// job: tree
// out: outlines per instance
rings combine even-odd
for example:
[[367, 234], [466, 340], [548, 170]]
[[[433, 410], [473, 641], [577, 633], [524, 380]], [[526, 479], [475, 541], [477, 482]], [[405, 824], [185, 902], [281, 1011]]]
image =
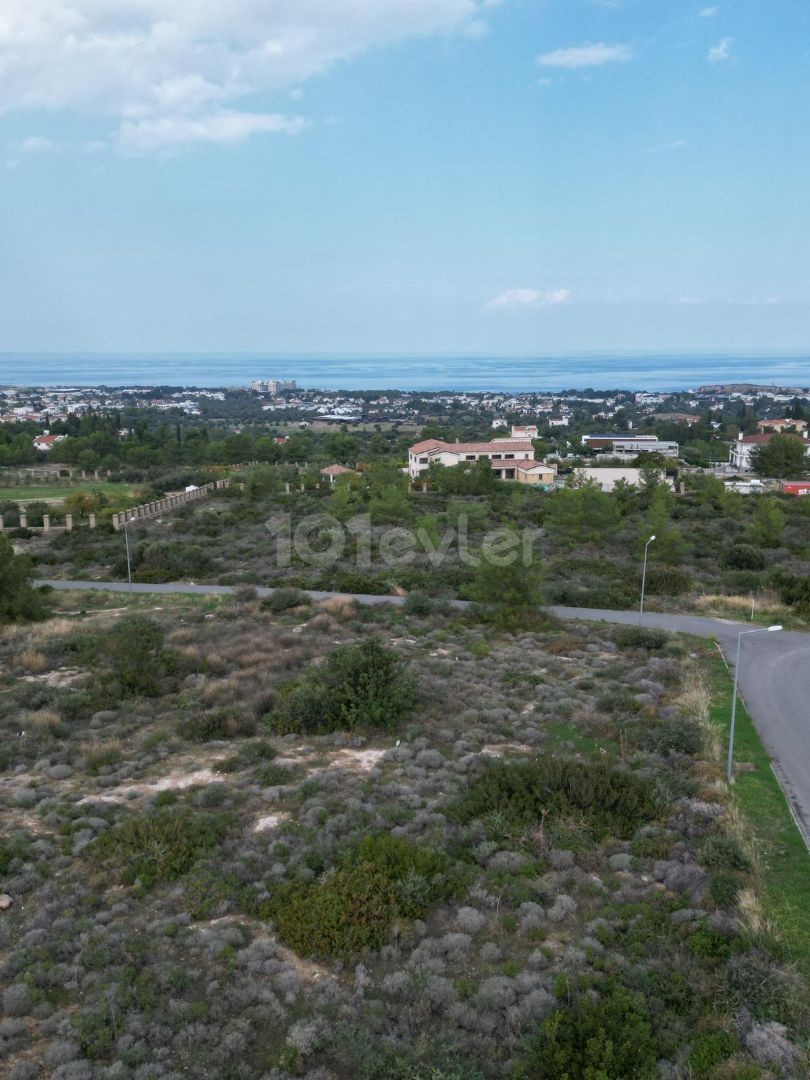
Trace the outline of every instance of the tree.
[[654, 492], [641, 531], [641, 538], [645, 543], [653, 534], [656, 538], [650, 549], [650, 557], [657, 561], [676, 566], [683, 557], [685, 546], [681, 531], [672, 521], [675, 500], [669, 488], [661, 484]]
[[761, 547], [772, 548], [780, 547], [780, 545], [786, 522], [785, 516], [777, 500], [772, 497], [760, 497], [757, 502], [752, 525], [752, 533], [754, 538]]
[[31, 583], [33, 574], [31, 561], [28, 556], [16, 554], [10, 541], [4, 536], [0, 535], [0, 625], [16, 621], [26, 621], [43, 617], [45, 613], [45, 605], [40, 591], [33, 588]]
[[588, 482], [577, 488], [566, 488], [553, 495], [549, 512], [544, 522], [552, 538], [569, 544], [598, 543], [614, 535], [619, 523], [619, 509], [616, 501], [592, 482]]
[[107, 495], [100, 491], [93, 491], [77, 490], [67, 495], [63, 501], [62, 508], [65, 513], [80, 517], [96, 512], [108, 503]]
[[807, 474], [810, 463], [807, 456], [808, 442], [798, 436], [776, 434], [766, 443], [756, 448], [751, 455], [751, 463], [754, 470], [758, 475], [777, 479], [800, 478]]
[[536, 620], [545, 601], [542, 570], [538, 562], [527, 563], [518, 557], [516, 549], [514, 561], [505, 565], [484, 556], [471, 583], [464, 590], [465, 596], [481, 606], [487, 618], [499, 626], [513, 626]]

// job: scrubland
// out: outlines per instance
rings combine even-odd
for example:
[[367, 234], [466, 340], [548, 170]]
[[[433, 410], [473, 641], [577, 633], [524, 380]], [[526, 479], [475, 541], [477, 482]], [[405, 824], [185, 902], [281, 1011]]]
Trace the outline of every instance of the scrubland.
[[[15, 1080], [149, 1080], [153, 1078], [441, 1080], [487, 1078], [764, 1080], [808, 1075], [808, 1007], [791, 940], [763, 909], [763, 853], [723, 780], [721, 738], [711, 721], [713, 690], [705, 675], [709, 647], [655, 632], [538, 620], [510, 631], [423, 600], [400, 609], [358, 609], [344, 600], [314, 606], [292, 592], [260, 602], [246, 589], [228, 600], [61, 597], [61, 610], [46, 622], [0, 630], [0, 891], [8, 898], [0, 915], [0, 1075]], [[764, 767], [741, 756], [740, 770]]]

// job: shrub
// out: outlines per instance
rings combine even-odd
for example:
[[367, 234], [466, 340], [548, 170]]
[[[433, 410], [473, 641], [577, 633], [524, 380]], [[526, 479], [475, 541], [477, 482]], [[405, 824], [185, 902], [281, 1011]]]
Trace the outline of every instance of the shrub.
[[128, 616], [118, 622], [104, 640], [103, 647], [114, 678], [123, 696], [154, 696], [159, 693], [161, 677], [163, 673], [163, 632], [155, 622], [142, 616]]
[[735, 838], [721, 833], [715, 833], [708, 837], [702, 847], [702, 861], [708, 868], [746, 871], [751, 869], [750, 862]]
[[267, 913], [273, 918], [278, 934], [299, 954], [345, 958], [370, 950], [379, 950], [385, 943], [396, 920], [417, 918], [425, 914], [431, 905], [450, 891], [444, 871], [447, 863], [442, 854], [389, 834], [368, 836], [340, 859], [336, 867], [317, 883], [289, 882], [282, 885], [270, 900]]
[[689, 1065], [696, 1080], [701, 1080], [711, 1076], [715, 1067], [733, 1055], [739, 1048], [739, 1041], [735, 1036], [723, 1031], [716, 1031], [703, 1034], [698, 1037], [690, 1054], [688, 1060]]
[[433, 600], [425, 593], [416, 591], [408, 594], [406, 598], [404, 607], [407, 613], [418, 616], [429, 615], [433, 608]]
[[253, 716], [240, 710], [223, 708], [209, 711], [181, 720], [179, 730], [183, 737], [202, 742], [252, 736], [256, 730], [256, 722]]
[[7, 622], [37, 619], [44, 616], [45, 608], [41, 592], [32, 587], [32, 563], [28, 556], [16, 554], [9, 540], [4, 535], [0, 535], [0, 625]]
[[307, 594], [296, 588], [285, 587], [275, 590], [272, 594], [261, 601], [261, 609], [276, 613], [280, 613], [297, 607], [311, 605], [311, 599]]
[[673, 567], [663, 566], [654, 566], [649, 569], [647, 576], [647, 588], [648, 592], [655, 595], [672, 596], [679, 596], [689, 592], [691, 585], [691, 579], [688, 574]]
[[762, 551], [750, 545], [744, 544], [738, 544], [724, 551], [721, 557], [721, 565], [728, 569], [737, 570], [759, 571], [765, 568], [765, 557]]
[[640, 824], [656, 817], [657, 805], [648, 782], [629, 773], [620, 771], [603, 762], [586, 763], [555, 758], [541, 758], [536, 760], [511, 763], [495, 762], [459, 796], [449, 809], [449, 815], [457, 821], [464, 822], [496, 814], [511, 830], [522, 831], [535, 825], [547, 814], [557, 817], [584, 816], [592, 836], [599, 837], [607, 835], [630, 836]]
[[615, 642], [622, 649], [644, 649], [650, 652], [660, 650], [666, 647], [670, 640], [669, 634], [665, 631], [652, 628], [633, 626], [624, 626], [615, 631]]
[[271, 720], [272, 725], [279, 734], [329, 732], [346, 729], [371, 728], [394, 728], [399, 720], [411, 707], [415, 698], [412, 682], [403, 672], [401, 662], [395, 652], [380, 645], [375, 639], [369, 638], [356, 645], [342, 646], [334, 651], [323, 665], [311, 668], [305, 675], [282, 686]]
[[649, 1015], [642, 995], [613, 982], [607, 984], [601, 998], [581, 997], [569, 1008], [555, 1010], [543, 1024], [538, 1034], [530, 1044], [528, 1053], [516, 1071], [516, 1076], [522, 1078], [542, 1077], [546, 1080], [630, 1080], [652, 1080], [657, 1074], [657, 1048]]
[[188, 871], [198, 859], [217, 846], [227, 831], [228, 820], [224, 815], [198, 812], [185, 808], [160, 808], [139, 816], [130, 818], [122, 825], [102, 835], [85, 849], [88, 855], [120, 873], [121, 879], [126, 885], [137, 881], [146, 888], [159, 882], [176, 880]]

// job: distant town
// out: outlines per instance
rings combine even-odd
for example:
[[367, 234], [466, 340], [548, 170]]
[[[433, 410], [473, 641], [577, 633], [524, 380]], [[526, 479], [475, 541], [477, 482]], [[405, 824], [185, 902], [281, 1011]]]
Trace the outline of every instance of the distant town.
[[[403, 434], [453, 429], [456, 441], [513, 438], [540, 441], [543, 459], [561, 462], [584, 455], [602, 464], [630, 463], [643, 454], [658, 453], [665, 461], [739, 474], [752, 472], [752, 454], [779, 434], [807, 440], [810, 415], [810, 387], [760, 387], [752, 384], [708, 385], [673, 394], [601, 390], [519, 393], [476, 392], [334, 391], [300, 388], [294, 379], [267, 377], [241, 389], [157, 386], [105, 387], [0, 387], [0, 423], [6, 430], [6, 445], [0, 444], [0, 465], [21, 466], [72, 458], [63, 443], [77, 433], [76, 421], [86, 417], [117, 416], [119, 438], [130, 439], [137, 424], [205, 425], [236, 434], [246, 430], [275, 432], [280, 443], [293, 431], [374, 430]], [[421, 469], [418, 461], [410, 463], [412, 477]], [[7, 439], [14, 431], [13, 449]]]

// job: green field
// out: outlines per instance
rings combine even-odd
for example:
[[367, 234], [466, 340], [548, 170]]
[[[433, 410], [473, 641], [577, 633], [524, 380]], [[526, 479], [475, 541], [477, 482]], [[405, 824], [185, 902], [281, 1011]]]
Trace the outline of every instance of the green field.
[[117, 496], [128, 494], [135, 496], [137, 489], [129, 484], [104, 481], [86, 481], [81, 483], [73, 483], [69, 485], [54, 485], [7, 487], [0, 486], [0, 502], [59, 501], [74, 491], [100, 491], [110, 496]]
[[[769, 756], [752, 721], [742, 703], [738, 701], [735, 741], [735, 761], [753, 766], [752, 771], [738, 771], [732, 794], [744, 817], [752, 826], [757, 839], [762, 871], [762, 897], [765, 913], [779, 929], [791, 959], [805, 978], [810, 977], [810, 855], [772, 768]], [[727, 746], [733, 681], [722, 658], [714, 656], [708, 662], [712, 703], [711, 718], [721, 732]]]

